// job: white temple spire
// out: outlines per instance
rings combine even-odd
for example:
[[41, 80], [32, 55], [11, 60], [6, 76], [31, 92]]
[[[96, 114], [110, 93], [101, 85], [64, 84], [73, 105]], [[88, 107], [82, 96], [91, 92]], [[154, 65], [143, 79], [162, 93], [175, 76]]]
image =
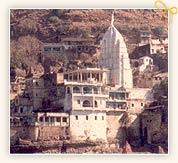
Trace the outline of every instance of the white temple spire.
[[114, 26], [114, 11], [112, 14], [111, 22], [111, 26]]
[[114, 26], [114, 13], [112, 13], [111, 25], [109, 27], [104, 35], [102, 40], [101, 41], [101, 52], [99, 60], [99, 66], [109, 69], [109, 74], [108, 83], [112, 85], [114, 85], [118, 87], [131, 88], [133, 87], [133, 81], [132, 70], [130, 64], [129, 56], [127, 50], [126, 44], [123, 37], [122, 36], [119, 32]]

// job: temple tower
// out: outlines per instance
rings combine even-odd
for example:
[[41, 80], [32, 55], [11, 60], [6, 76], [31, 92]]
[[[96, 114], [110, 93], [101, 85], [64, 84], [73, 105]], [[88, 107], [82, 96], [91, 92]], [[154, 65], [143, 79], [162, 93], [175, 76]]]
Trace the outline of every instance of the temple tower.
[[122, 36], [119, 32], [114, 26], [114, 14], [112, 14], [111, 24], [110, 25], [103, 37], [103, 38], [101, 41], [101, 49], [99, 61], [99, 66], [105, 68], [109, 69], [109, 84], [114, 85], [120, 87], [128, 88], [132, 88], [133, 86], [133, 79], [132, 72], [128, 55], [126, 45]]

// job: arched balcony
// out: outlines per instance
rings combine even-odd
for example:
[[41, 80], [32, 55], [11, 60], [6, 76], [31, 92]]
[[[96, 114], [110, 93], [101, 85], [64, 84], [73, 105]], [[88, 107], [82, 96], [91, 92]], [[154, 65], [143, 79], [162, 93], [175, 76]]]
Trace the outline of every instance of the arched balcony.
[[99, 88], [95, 87], [93, 87], [93, 93], [95, 94], [99, 94]]
[[92, 89], [89, 87], [84, 87], [83, 89], [83, 93], [86, 94], [91, 94], [92, 93]]
[[80, 88], [76, 86], [74, 87], [73, 88], [73, 93], [81, 93]]

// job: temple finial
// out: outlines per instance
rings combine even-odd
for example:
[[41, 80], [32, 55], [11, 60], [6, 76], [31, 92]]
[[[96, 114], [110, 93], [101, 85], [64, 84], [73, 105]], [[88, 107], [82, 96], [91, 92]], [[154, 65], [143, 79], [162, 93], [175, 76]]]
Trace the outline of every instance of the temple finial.
[[112, 14], [111, 22], [111, 26], [114, 26], [114, 11]]

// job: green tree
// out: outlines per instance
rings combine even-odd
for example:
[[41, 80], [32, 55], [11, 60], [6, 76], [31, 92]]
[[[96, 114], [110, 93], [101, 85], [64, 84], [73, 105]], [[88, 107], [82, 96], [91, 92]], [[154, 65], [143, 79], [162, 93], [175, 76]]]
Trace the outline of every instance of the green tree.
[[152, 32], [155, 34], [153, 35], [159, 36], [164, 34], [165, 32], [165, 28], [161, 26], [159, 27], [155, 27], [157, 28], [152, 29]]

